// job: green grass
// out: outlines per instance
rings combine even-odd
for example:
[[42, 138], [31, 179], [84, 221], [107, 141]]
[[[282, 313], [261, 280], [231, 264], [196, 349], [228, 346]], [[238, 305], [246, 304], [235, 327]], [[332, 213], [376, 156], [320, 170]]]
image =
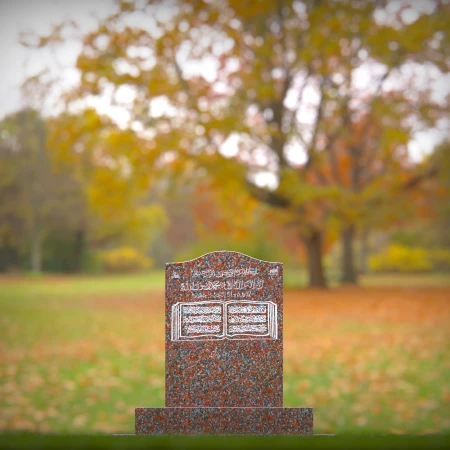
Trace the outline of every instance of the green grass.
[[[26, 430], [61, 433], [132, 433], [134, 429], [134, 408], [138, 406], [164, 406], [164, 273], [160, 271], [133, 276], [59, 277], [19, 278], [0, 282], [0, 430]], [[315, 408], [315, 433], [379, 432], [428, 433], [450, 431], [450, 349], [445, 319], [449, 311], [450, 290], [435, 293], [424, 290], [414, 297], [414, 291], [393, 290], [382, 305], [368, 287], [357, 288], [354, 299], [350, 298], [352, 291], [334, 289], [317, 293], [310, 291], [295, 291], [298, 271], [285, 273], [288, 284], [285, 323], [285, 353], [284, 406], [311, 406]], [[363, 278], [363, 285], [410, 287], [409, 279], [376, 276]], [[411, 277], [422, 286], [439, 286], [443, 278], [424, 275]], [[25, 445], [36, 437], [9, 435], [0, 439], [11, 439]], [[390, 315], [394, 309], [403, 308], [407, 318], [414, 308], [413, 321]], [[365, 312], [358, 315], [359, 308]]]
[[[450, 273], [421, 273], [415, 274], [366, 274], [359, 276], [359, 285], [370, 287], [435, 287], [450, 286]], [[308, 286], [308, 276], [307, 271], [301, 268], [285, 268], [284, 273], [284, 285], [286, 289], [301, 288]], [[334, 270], [327, 270], [327, 279], [329, 287], [336, 287], [340, 285], [340, 271]]]
[[391, 287], [395, 286], [408, 288], [419, 287], [439, 287], [450, 286], [450, 273], [431, 273], [427, 274], [373, 274], [361, 276], [361, 285], [366, 286], [383, 287], [381, 286]]
[[[123, 294], [130, 292], [134, 294], [149, 292], [153, 290], [164, 290], [165, 279], [163, 270], [158, 270], [147, 273], [129, 275], [77, 276], [38, 276], [17, 278], [17, 283], [12, 279], [7, 283], [3, 283], [0, 277], [0, 299], [21, 300], [46, 297], [47, 298], [63, 298], [114, 293]], [[359, 282], [360, 286], [375, 287], [429, 287], [450, 286], [450, 273], [430, 274], [370, 274], [361, 276]], [[308, 284], [308, 274], [303, 268], [286, 268], [284, 272], [284, 285], [286, 289], [305, 288]], [[340, 273], [336, 271], [328, 271], [327, 275], [330, 287], [335, 287], [339, 286]]]
[[163, 269], [146, 273], [127, 275], [79, 276], [49, 275], [15, 278], [8, 279], [4, 277], [7, 282], [2, 284], [2, 280], [0, 277], [0, 300], [13, 297], [22, 298], [39, 297], [43, 295], [53, 297], [61, 297], [110, 293], [144, 292], [159, 289], [163, 290], [165, 281]]
[[231, 448], [236, 449], [252, 448], [259, 449], [272, 449], [276, 448], [287, 449], [385, 449], [419, 449], [450, 448], [450, 435], [422, 436], [391, 436], [355, 435], [344, 435], [332, 437], [238, 437], [152, 437], [84, 436], [80, 435], [64, 436], [53, 436], [22, 433], [0, 435], [0, 448], [45, 449], [63, 448], [68, 450], [83, 448], [108, 449], [157, 449], [161, 448], [184, 449], [227, 449]]
[[[134, 429], [134, 405], [152, 403], [163, 407], [164, 357], [161, 351], [148, 351], [149, 342], [159, 340], [163, 346], [163, 310], [159, 312], [160, 327], [151, 327], [155, 313], [142, 316], [136, 311], [123, 311], [118, 305], [129, 297], [138, 298], [138, 304], [152, 302], [152, 298], [157, 293], [159, 306], [163, 305], [164, 273], [160, 271], [142, 275], [87, 277], [42, 277], [0, 281], [0, 353], [4, 350], [7, 359], [0, 358], [0, 385], [6, 385], [6, 394], [0, 397], [0, 407], [3, 413], [0, 419], [0, 429], [5, 427], [29, 428], [30, 423], [40, 424], [44, 421], [48, 430], [66, 432], [82, 429], [118, 429], [109, 423], [114, 416], [116, 422], [121, 421], [123, 431]], [[113, 297], [116, 305], [109, 308], [108, 303]], [[3, 425], [6, 419], [10, 425]]]

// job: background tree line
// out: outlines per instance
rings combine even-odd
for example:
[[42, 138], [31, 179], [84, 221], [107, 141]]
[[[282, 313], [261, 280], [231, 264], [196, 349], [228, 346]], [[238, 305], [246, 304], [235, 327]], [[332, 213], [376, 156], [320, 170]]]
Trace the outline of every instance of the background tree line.
[[[421, 162], [412, 162], [406, 146], [418, 130], [448, 126], [448, 97], [436, 95], [427, 78], [449, 74], [449, 3], [435, 1], [422, 11], [405, 3], [352, 1], [231, 1], [189, 1], [117, 2], [117, 12], [99, 22], [97, 30], [80, 36], [83, 45], [76, 64], [81, 81], [63, 96], [63, 111], [43, 120], [35, 110], [23, 111], [2, 121], [2, 158], [7, 158], [8, 176], [1, 186], [4, 221], [2, 259], [10, 262], [29, 252], [32, 269], [40, 270], [43, 241], [62, 229], [72, 270], [81, 270], [80, 258], [88, 250], [130, 245], [162, 257], [189, 252], [189, 244], [208, 247], [218, 242], [249, 248], [254, 253], [281, 251], [286, 258], [305, 257], [311, 287], [327, 285], [324, 254], [338, 246], [342, 282], [357, 282], [355, 242], [359, 244], [363, 269], [371, 235], [395, 229], [394, 240], [406, 240], [410, 223], [424, 228], [432, 224], [429, 242], [443, 250], [448, 247], [449, 188], [448, 143], [443, 144]], [[93, 98], [105, 98], [125, 108], [130, 118], [125, 129], [86, 106]], [[28, 38], [24, 44], [36, 47], [62, 45], [66, 23], [47, 36]], [[414, 232], [418, 243], [426, 241], [423, 230]]]

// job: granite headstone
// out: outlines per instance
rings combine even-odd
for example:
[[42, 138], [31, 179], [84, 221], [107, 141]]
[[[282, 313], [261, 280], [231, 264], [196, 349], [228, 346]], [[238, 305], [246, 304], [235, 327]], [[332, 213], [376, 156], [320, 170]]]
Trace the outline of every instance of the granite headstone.
[[135, 408], [135, 430], [137, 435], [188, 434], [313, 435], [313, 408], [283, 408], [283, 264], [258, 260], [238, 252], [220, 251], [204, 255], [191, 261], [166, 264], [166, 305], [165, 309], [166, 375], [165, 408]]

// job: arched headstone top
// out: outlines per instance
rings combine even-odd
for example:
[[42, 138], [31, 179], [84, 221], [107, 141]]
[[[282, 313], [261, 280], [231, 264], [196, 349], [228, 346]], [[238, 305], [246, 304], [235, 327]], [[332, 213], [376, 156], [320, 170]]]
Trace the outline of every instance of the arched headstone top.
[[173, 341], [195, 341], [233, 339], [279, 339], [279, 323], [278, 310], [281, 306], [282, 292], [282, 263], [263, 261], [241, 253], [232, 251], [215, 251], [191, 260], [179, 263], [167, 263], [166, 268], [166, 297], [169, 303], [168, 311], [170, 326], [170, 336], [166, 337]]
[[219, 251], [215, 251], [207, 253], [192, 259], [180, 262], [174, 262], [166, 263], [166, 266], [173, 265], [182, 265], [187, 263], [191, 263], [197, 261], [201, 262], [203, 260], [207, 260], [217, 258], [228, 258], [237, 260], [246, 259], [252, 260], [259, 263], [274, 264], [283, 264], [280, 262], [273, 262], [262, 260], [240, 252], [227, 250], [221, 250]]
[[[279, 262], [272, 262], [260, 260], [239, 252], [231, 251], [216, 251], [205, 254], [194, 259], [182, 262], [166, 263], [166, 286], [172, 287], [171, 280], [179, 280], [183, 279], [185, 282], [222, 280], [239, 277], [255, 277], [258, 281], [270, 274], [271, 278], [277, 277], [282, 278], [282, 270], [283, 264]], [[173, 287], [176, 289], [177, 282]]]

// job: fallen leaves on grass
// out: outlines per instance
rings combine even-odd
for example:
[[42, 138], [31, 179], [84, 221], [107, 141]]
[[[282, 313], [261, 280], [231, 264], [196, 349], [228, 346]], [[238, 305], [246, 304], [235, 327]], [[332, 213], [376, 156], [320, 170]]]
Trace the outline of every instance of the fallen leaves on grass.
[[[442, 397], [442, 389], [446, 390], [449, 382], [449, 371], [444, 362], [450, 358], [450, 289], [385, 289], [340, 288], [330, 292], [311, 290], [289, 292], [285, 297], [285, 373], [290, 375], [289, 380], [299, 378], [294, 390], [286, 386], [290, 405], [306, 405], [315, 407], [316, 424], [323, 430], [360, 427], [387, 432], [415, 433], [424, 430], [439, 432], [448, 429], [450, 410]], [[430, 416], [426, 411], [438, 411], [437, 416]]]
[[[450, 425], [450, 345], [450, 288], [421, 289], [389, 288], [340, 288], [328, 291], [316, 290], [289, 291], [285, 294], [284, 313], [284, 346], [285, 406], [311, 406], [315, 408], [315, 433], [338, 432], [342, 430], [374, 430], [393, 433], [416, 433], [449, 431]], [[61, 432], [75, 430], [82, 432], [132, 432], [134, 406], [164, 406], [164, 295], [160, 291], [152, 295], [145, 294], [116, 296], [105, 295], [64, 302], [53, 312], [52, 323], [66, 333], [49, 337], [46, 299], [36, 298], [36, 304], [43, 314], [35, 319], [33, 344], [20, 343], [16, 337], [27, 332], [28, 323], [13, 315], [3, 318], [4, 338], [0, 353], [0, 429]], [[16, 344], [8, 347], [7, 342], [14, 338]], [[73, 337], [68, 330], [69, 325], [74, 332]]]

